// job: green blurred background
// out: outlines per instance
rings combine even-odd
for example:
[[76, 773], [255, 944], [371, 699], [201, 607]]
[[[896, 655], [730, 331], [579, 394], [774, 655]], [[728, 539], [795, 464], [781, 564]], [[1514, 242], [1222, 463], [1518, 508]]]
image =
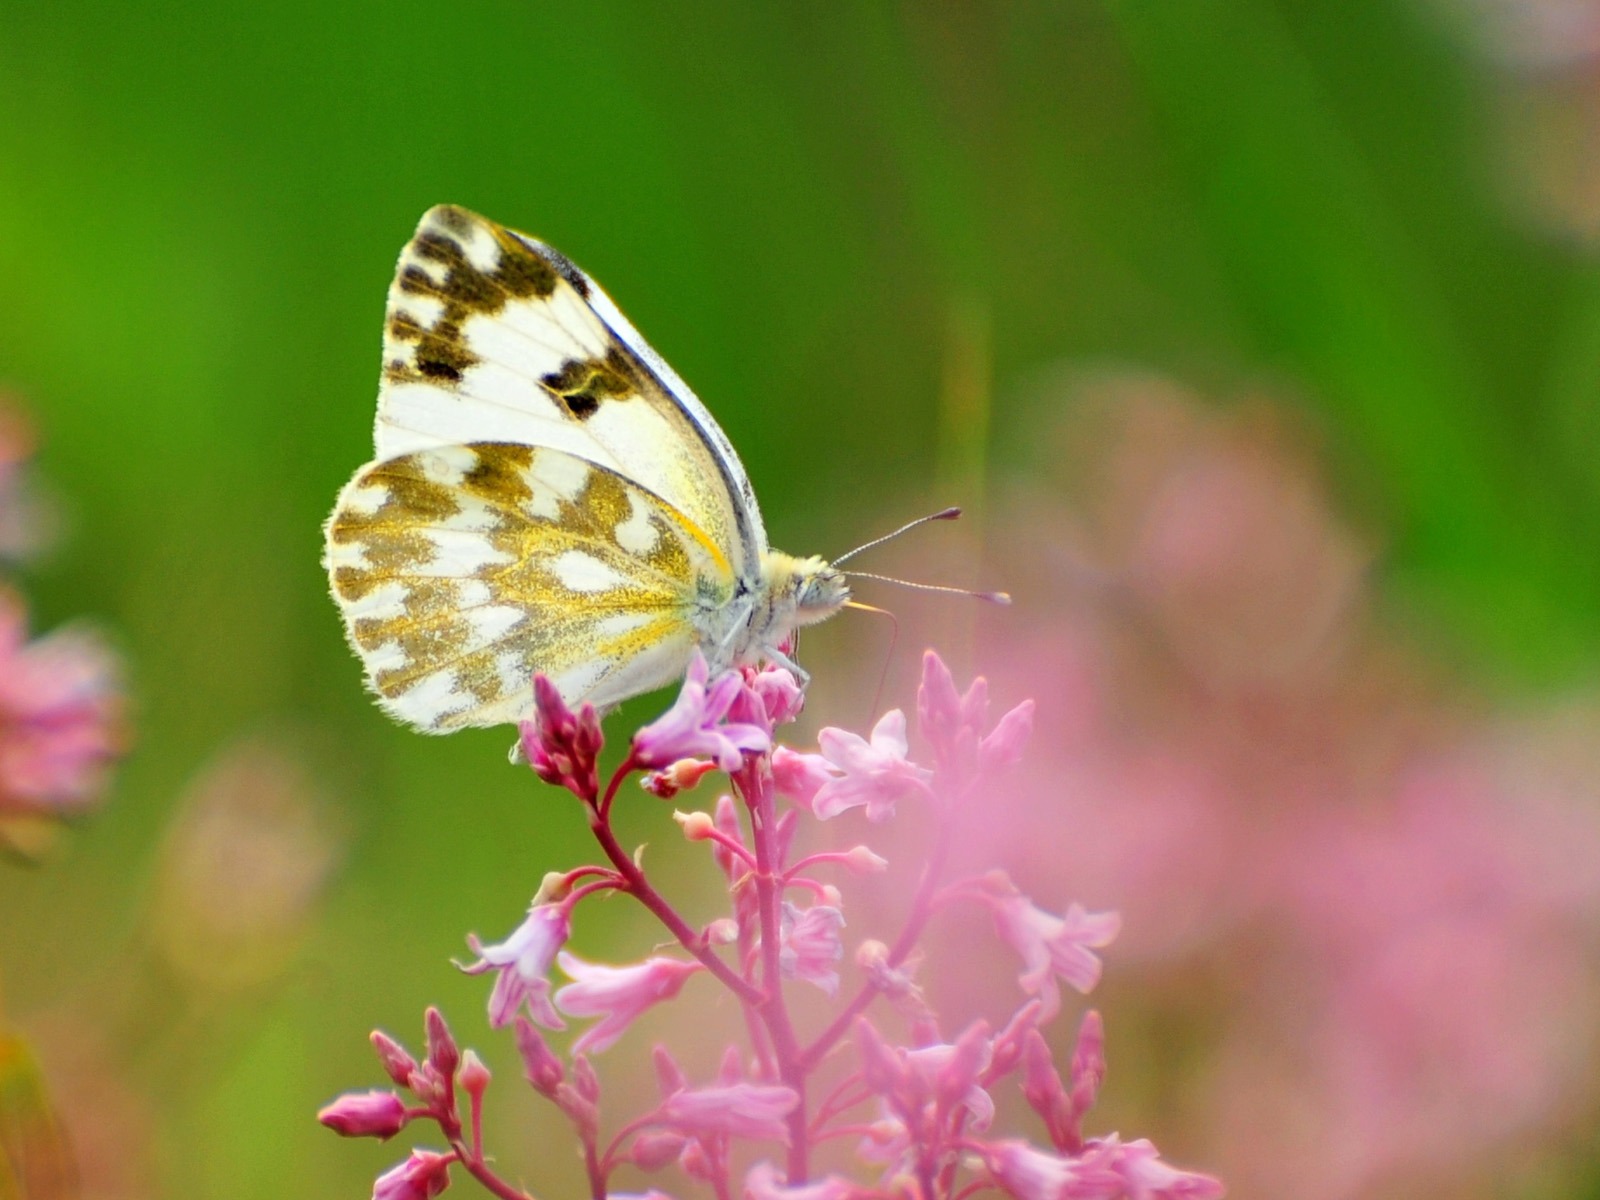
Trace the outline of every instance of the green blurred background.
[[[384, 292], [398, 250], [427, 206], [452, 200], [550, 240], [596, 276], [719, 416], [757, 484], [777, 545], [834, 554], [935, 502], [981, 501], [961, 489], [1051, 474], [1038, 434], [1062, 416], [1033, 381], [1063, 362], [1139, 362], [1219, 396], [1268, 381], [1313, 414], [1349, 507], [1383, 544], [1382, 595], [1490, 689], [1519, 694], [1593, 682], [1600, 643], [1600, 278], [1581, 198], [1539, 183], [1539, 136], [1516, 125], [1529, 68], [1484, 50], [1441, 3], [1370, 0], [789, 6], [704, 5], [56, 3], [0, 3], [0, 383], [38, 422], [42, 470], [65, 517], [62, 546], [24, 579], [40, 629], [83, 615], [111, 630], [127, 657], [136, 746], [105, 809], [48, 863], [0, 870], [0, 975], [8, 1014], [95, 1013], [154, 1106], [144, 1113], [158, 1195], [231, 1198], [362, 1195], [395, 1148], [339, 1143], [310, 1120], [331, 1092], [376, 1079], [362, 1036], [374, 1024], [412, 1035], [424, 1003], [440, 1002], [481, 1042], [482, 987], [445, 967], [466, 929], [506, 931], [543, 869], [577, 853], [576, 825], [540, 819], [527, 778], [504, 767], [504, 731], [425, 740], [392, 727], [366, 702], [319, 568], [319, 527], [339, 486], [368, 455]], [[260, 979], [186, 977], [155, 949], [165, 831], [194, 775], [229, 744], [269, 737], [316, 780], [342, 859], [320, 904]], [[970, 359], [991, 402], [987, 433], [949, 404], [951, 371]]]

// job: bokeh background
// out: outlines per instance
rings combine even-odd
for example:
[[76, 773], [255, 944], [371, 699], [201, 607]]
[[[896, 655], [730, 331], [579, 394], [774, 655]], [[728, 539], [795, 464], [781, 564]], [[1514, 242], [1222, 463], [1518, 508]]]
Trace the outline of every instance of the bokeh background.
[[[426, 206], [452, 200], [550, 240], [592, 272], [717, 413], [754, 477], [778, 546], [833, 555], [935, 505], [964, 503], [972, 519], [887, 548], [876, 562], [919, 579], [1011, 588], [1011, 611], [871, 591], [900, 614], [899, 648], [868, 618], [847, 617], [807, 637], [812, 721], [861, 726], [887, 660], [886, 703], [904, 704], [922, 643], [1040, 703], [1039, 753], [976, 845], [1021, 858], [1037, 892], [1126, 911], [1103, 996], [1113, 1063], [1104, 1119], [1230, 1181], [1237, 1197], [1600, 1196], [1595, 1059], [1600, 856], [1600, 6], [1591, 0], [1268, 0], [779, 6], [714, 5], [15, 3], [0, 5], [0, 390], [37, 431], [34, 488], [50, 545], [10, 573], [40, 630], [89, 619], [123, 656], [130, 748], [98, 813], [0, 873], [0, 1012], [33, 1050], [94, 1198], [360, 1196], [397, 1149], [338, 1141], [311, 1120], [331, 1093], [378, 1080], [363, 1037], [376, 1024], [414, 1038], [424, 1004], [439, 1002], [510, 1080], [510, 1045], [485, 1036], [481, 984], [449, 969], [466, 930], [508, 931], [544, 870], [577, 861], [581, 823], [505, 762], [506, 730], [426, 740], [393, 727], [367, 703], [325, 590], [318, 531], [339, 486], [368, 455], [383, 299], [395, 256]], [[568, 1156], [508, 1126], [501, 1140], [535, 1183]], [[582, 946], [595, 957], [627, 932], [621, 906]], [[640, 803], [634, 836], [669, 840], [666, 811]]]

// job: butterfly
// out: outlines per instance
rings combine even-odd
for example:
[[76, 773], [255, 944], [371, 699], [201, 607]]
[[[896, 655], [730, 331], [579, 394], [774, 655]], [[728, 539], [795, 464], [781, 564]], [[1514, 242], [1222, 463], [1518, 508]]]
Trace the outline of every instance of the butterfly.
[[531, 715], [533, 674], [549, 676], [569, 704], [587, 701], [602, 709], [675, 681], [699, 648], [713, 671], [764, 660], [794, 667], [784, 652], [798, 627], [828, 618], [850, 600], [845, 575], [819, 557], [798, 558], [770, 549], [753, 489], [731, 443], [698, 398], [643, 339], [596, 283], [552, 247], [454, 205], [429, 209], [403, 251], [388, 296], [373, 459], [343, 488], [325, 528], [325, 563], [349, 640], [382, 707], [399, 721], [431, 734], [519, 721]]

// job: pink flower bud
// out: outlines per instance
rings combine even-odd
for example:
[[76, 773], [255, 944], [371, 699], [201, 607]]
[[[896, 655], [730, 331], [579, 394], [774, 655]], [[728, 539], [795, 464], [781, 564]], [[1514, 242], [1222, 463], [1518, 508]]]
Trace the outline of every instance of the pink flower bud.
[[710, 814], [698, 810], [690, 812], [675, 811], [673, 815], [680, 827], [686, 840], [691, 841], [708, 840], [715, 831], [715, 823]]
[[520, 1016], [515, 1019], [513, 1032], [518, 1051], [522, 1059], [527, 1080], [538, 1092], [548, 1098], [554, 1096], [557, 1087], [564, 1081], [565, 1071], [561, 1062], [550, 1049], [540, 1033], [526, 1018]]
[[348, 1137], [369, 1136], [386, 1140], [400, 1131], [409, 1121], [405, 1105], [394, 1092], [376, 1091], [343, 1094], [318, 1112], [318, 1121], [340, 1135]]
[[882, 873], [887, 870], [889, 864], [888, 860], [877, 854], [865, 845], [857, 845], [845, 854], [844, 859], [845, 864], [854, 874], [863, 875]]
[[463, 1055], [461, 1067], [457, 1078], [460, 1086], [475, 1102], [480, 1102], [492, 1078], [491, 1073], [474, 1050], [469, 1048]]
[[1032, 699], [1024, 701], [1006, 713], [991, 732], [979, 742], [978, 753], [980, 769], [990, 773], [1011, 767], [1020, 760], [1022, 752], [1032, 732], [1035, 706]]
[[643, 790], [661, 799], [671, 799], [680, 792], [694, 788], [705, 775], [717, 769], [717, 763], [706, 759], [685, 758], [659, 771], [648, 773], [639, 781]]
[[1078, 1121], [1094, 1106], [1106, 1073], [1104, 1030], [1102, 1020], [1098, 1012], [1091, 1009], [1085, 1013], [1080, 1026], [1070, 1068], [1070, 1096], [1073, 1113]]
[[873, 1092], [886, 1097], [904, 1094], [911, 1080], [907, 1068], [894, 1048], [864, 1017], [857, 1017], [853, 1026], [854, 1038], [862, 1066], [864, 1081]]
[[664, 1098], [688, 1087], [688, 1079], [666, 1046], [656, 1045], [652, 1051], [652, 1061], [655, 1069], [659, 1091]]
[[664, 1131], [652, 1131], [639, 1135], [633, 1142], [627, 1157], [636, 1165], [646, 1171], [659, 1170], [679, 1158], [689, 1140], [679, 1133]]
[[370, 1040], [379, 1058], [383, 1069], [392, 1081], [404, 1088], [410, 1088], [412, 1073], [417, 1069], [417, 1062], [396, 1040], [381, 1031], [374, 1030], [370, 1035]]
[[573, 1083], [580, 1096], [592, 1104], [598, 1104], [601, 1093], [600, 1082], [587, 1056], [581, 1053], [576, 1053], [573, 1060]]
[[598, 792], [596, 760], [603, 741], [598, 717], [592, 705], [584, 704], [576, 715], [568, 708], [555, 685], [544, 674], [534, 676], [535, 717], [521, 724], [518, 748], [521, 756], [542, 780], [566, 789], [583, 799], [592, 800]]
[[448, 1168], [456, 1159], [455, 1154], [440, 1154], [423, 1150], [414, 1150], [409, 1157], [374, 1181], [373, 1200], [429, 1200], [443, 1192], [450, 1182]]
[[445, 1079], [451, 1079], [460, 1063], [460, 1051], [442, 1015], [437, 1008], [431, 1006], [426, 1010], [425, 1019], [428, 1049], [428, 1063]]

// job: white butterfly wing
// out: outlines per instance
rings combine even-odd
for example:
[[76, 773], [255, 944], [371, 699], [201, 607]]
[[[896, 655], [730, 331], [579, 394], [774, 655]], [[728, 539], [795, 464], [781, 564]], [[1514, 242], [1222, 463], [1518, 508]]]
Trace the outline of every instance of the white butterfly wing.
[[428, 733], [511, 722], [529, 715], [534, 672], [546, 674], [571, 703], [584, 698], [603, 708], [680, 676], [695, 643], [694, 611], [702, 602], [725, 603], [736, 587], [731, 569], [716, 548], [673, 507], [612, 471], [552, 448], [503, 443], [437, 446], [393, 457], [365, 466], [342, 492], [327, 526], [326, 563], [350, 641], [367, 672], [369, 685], [391, 715]]
[[378, 461], [434, 447], [480, 442], [513, 443], [559, 450], [602, 466], [652, 492], [701, 528], [743, 579], [756, 578], [767, 540], [751, 485], [730, 443], [699, 399], [649, 346], [598, 286], [555, 250], [458, 207], [441, 205], [426, 213], [402, 255], [389, 295], [375, 441]]

